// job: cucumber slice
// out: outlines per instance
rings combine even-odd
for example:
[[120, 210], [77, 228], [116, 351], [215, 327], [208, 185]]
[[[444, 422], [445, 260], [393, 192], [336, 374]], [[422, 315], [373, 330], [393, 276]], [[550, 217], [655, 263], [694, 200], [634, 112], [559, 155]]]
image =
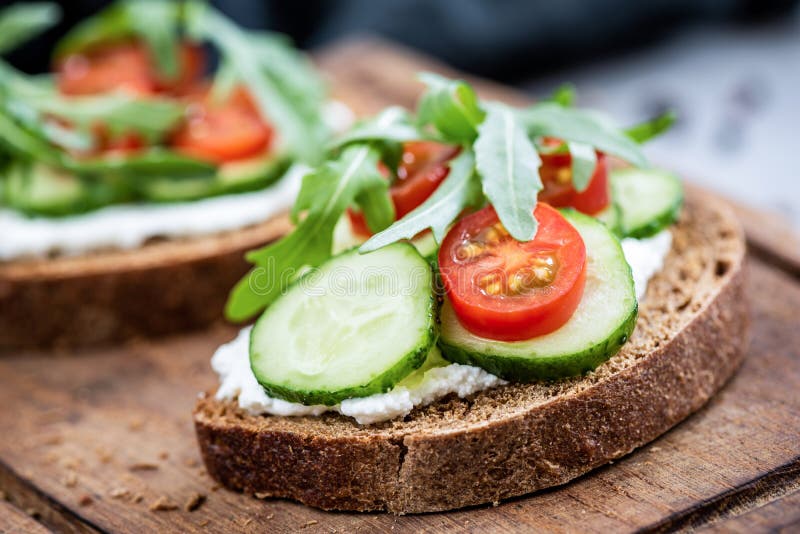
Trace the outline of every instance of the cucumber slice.
[[436, 262], [439, 246], [436, 241], [432, 232], [428, 231], [419, 236], [418, 236], [411, 240], [411, 244], [415, 246], [421, 255], [430, 262]]
[[414, 247], [406, 243], [397, 243], [361, 256], [355, 249], [337, 256], [298, 279], [284, 294], [269, 307], [257, 322], [251, 334], [250, 359], [252, 369], [258, 381], [271, 396], [309, 405], [320, 404], [333, 405], [347, 398], [361, 397], [387, 391], [421, 365], [434, 344], [434, 305], [431, 268]]
[[124, 192], [108, 183], [81, 179], [71, 174], [42, 165], [17, 162], [6, 169], [3, 184], [3, 196], [5, 204], [28, 215], [63, 216], [88, 211], [109, 204], [120, 201], [127, 196]]
[[611, 177], [612, 200], [620, 211], [618, 230], [621, 237], [645, 238], [653, 235], [677, 221], [683, 202], [683, 190], [680, 180], [672, 174], [661, 170], [649, 169], [627, 168], [612, 172]]
[[244, 161], [227, 163], [222, 165], [214, 176], [193, 178], [187, 177], [178, 179], [171, 177], [149, 179], [141, 183], [139, 190], [141, 195], [147, 200], [158, 202], [173, 202], [188, 201], [220, 195], [251, 191], [263, 188], [274, 182], [284, 174], [290, 165], [290, 159], [284, 155], [275, 154]]
[[269, 155], [246, 160], [227, 163], [221, 166], [217, 173], [217, 181], [220, 190], [224, 193], [244, 192], [262, 188], [278, 180], [289, 169], [291, 162], [291, 158], [284, 154], [269, 154]]
[[607, 208], [594, 216], [603, 223], [613, 232], [619, 236], [621, 233], [620, 225], [621, 217], [621, 211], [618, 205], [612, 202]]
[[618, 351], [628, 339], [635, 325], [638, 308], [631, 271], [617, 239], [605, 225], [590, 217], [573, 211], [562, 212], [581, 234], [587, 249], [587, 275], [583, 297], [574, 314], [566, 324], [550, 334], [519, 342], [503, 342], [479, 337], [469, 332], [460, 324], [449, 302], [445, 300], [441, 312], [441, 329], [439, 345], [445, 358], [454, 362], [475, 365], [507, 380], [525, 382], [542, 379], [554, 379], [582, 374], [593, 369]]

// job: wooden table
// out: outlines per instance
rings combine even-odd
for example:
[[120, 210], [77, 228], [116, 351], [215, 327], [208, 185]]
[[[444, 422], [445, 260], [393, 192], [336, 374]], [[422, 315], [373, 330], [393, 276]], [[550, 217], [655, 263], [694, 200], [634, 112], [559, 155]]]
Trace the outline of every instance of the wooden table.
[[[754, 340], [746, 363], [730, 384], [701, 411], [650, 445], [567, 485], [501, 504], [448, 513], [398, 517], [384, 514], [326, 513], [284, 500], [262, 501], [218, 488], [202, 469], [190, 417], [196, 394], [216, 386], [208, 361], [216, 346], [234, 336], [235, 329], [221, 325], [206, 332], [74, 354], [14, 354], [0, 360], [0, 532], [64, 531], [69, 532], [119, 531], [248, 532], [302, 530], [310, 532], [375, 531], [528, 531], [532, 529], [598, 532], [643, 530], [662, 531], [699, 527], [723, 531], [750, 532], [781, 528], [800, 531], [800, 243], [777, 218], [740, 206], [736, 208], [746, 228], [751, 247], [749, 261]], [[330, 74], [337, 95], [363, 114], [391, 103], [411, 105], [419, 88], [410, 73], [421, 68], [447, 71], [439, 64], [380, 42], [354, 41], [320, 53], [320, 63]], [[520, 102], [519, 94], [486, 82], [475, 81], [484, 95]]]

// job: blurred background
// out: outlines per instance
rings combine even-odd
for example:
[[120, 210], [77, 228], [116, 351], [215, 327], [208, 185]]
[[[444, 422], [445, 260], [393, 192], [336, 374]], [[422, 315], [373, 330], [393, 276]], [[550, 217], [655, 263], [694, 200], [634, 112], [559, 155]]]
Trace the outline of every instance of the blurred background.
[[[680, 119], [671, 132], [648, 145], [649, 156], [658, 164], [674, 169], [690, 179], [748, 203], [782, 213], [800, 229], [800, 174], [795, 156], [800, 157], [800, 9], [796, 0], [565, 0], [558, 2], [539, 0], [343, 0], [290, 1], [220, 0], [211, 2], [245, 27], [270, 29], [289, 34], [301, 47], [312, 50], [337, 40], [363, 34], [377, 34], [435, 56], [456, 68], [517, 86], [534, 96], [543, 96], [565, 81], [573, 82], [579, 91], [579, 104], [611, 112], [621, 123], [633, 123], [671, 107], [677, 111]], [[64, 18], [60, 25], [8, 56], [12, 63], [29, 73], [47, 70], [51, 45], [74, 23], [109, 4], [100, 0], [61, 0]]]

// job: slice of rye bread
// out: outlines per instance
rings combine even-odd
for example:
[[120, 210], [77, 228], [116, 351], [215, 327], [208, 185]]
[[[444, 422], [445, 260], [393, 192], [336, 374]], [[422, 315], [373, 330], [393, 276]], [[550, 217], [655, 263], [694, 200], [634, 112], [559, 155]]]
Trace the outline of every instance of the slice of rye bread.
[[220, 402], [208, 394], [198, 401], [194, 415], [197, 437], [208, 472], [226, 487], [252, 494], [292, 499], [324, 509], [410, 513], [438, 511], [498, 501], [564, 483], [627, 453], [659, 436], [702, 406], [729, 379], [742, 360], [748, 343], [748, 306], [745, 299], [743, 264], [745, 246], [742, 231], [730, 211], [713, 198], [692, 192], [674, 232], [673, 247], [662, 271], [650, 281], [634, 334], [620, 352], [589, 375], [550, 383], [517, 384], [494, 388], [463, 399], [452, 396], [414, 411], [405, 418], [365, 427], [338, 413], [312, 417], [249, 416], [232, 401]]
[[244, 259], [245, 252], [284, 235], [291, 227], [288, 215], [282, 214], [262, 223], [241, 229], [192, 238], [152, 240], [140, 248], [129, 250], [106, 250], [78, 256], [64, 256], [0, 262], [0, 353], [13, 349], [87, 346], [153, 336], [202, 327], [222, 318], [223, 309], [231, 287], [252, 267]]

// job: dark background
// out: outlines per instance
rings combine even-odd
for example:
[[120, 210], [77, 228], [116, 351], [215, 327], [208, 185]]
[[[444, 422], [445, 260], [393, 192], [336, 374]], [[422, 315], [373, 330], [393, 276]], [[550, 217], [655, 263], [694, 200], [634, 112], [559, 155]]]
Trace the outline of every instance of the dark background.
[[[432, 54], [463, 70], [513, 83], [575, 64], [657, 43], [689, 25], [703, 23], [728, 24], [758, 24], [784, 15], [798, 3], [794, 0], [488, 0], [266, 0], [218, 0], [213, 3], [244, 27], [270, 29], [288, 34], [303, 48], [318, 47], [342, 37], [360, 33], [376, 33]], [[51, 47], [73, 24], [109, 4], [104, 0], [60, 0], [64, 18], [57, 27], [9, 55], [11, 62], [24, 70], [36, 72], [47, 69]], [[3, 0], [0, 4], [7, 5], [14, 2]]]

